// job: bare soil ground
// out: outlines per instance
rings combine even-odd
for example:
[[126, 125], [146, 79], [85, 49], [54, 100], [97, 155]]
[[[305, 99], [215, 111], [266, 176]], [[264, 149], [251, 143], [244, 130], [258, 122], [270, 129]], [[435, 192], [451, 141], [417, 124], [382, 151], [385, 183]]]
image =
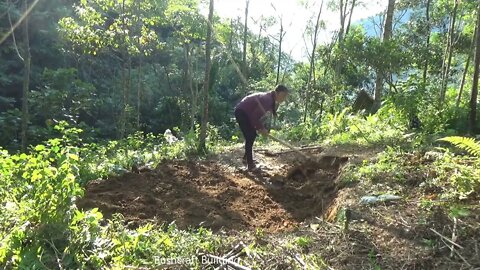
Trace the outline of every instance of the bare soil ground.
[[258, 173], [247, 172], [241, 162], [242, 152], [238, 150], [204, 160], [164, 161], [157, 168], [138, 173], [127, 173], [121, 176], [92, 182], [87, 185], [85, 197], [80, 200], [78, 204], [81, 208], [89, 208], [98, 207], [107, 217], [114, 213], [121, 213], [127, 221], [140, 222], [154, 219], [167, 223], [175, 221], [180, 228], [203, 226], [216, 230], [243, 230], [260, 228], [270, 232], [275, 232], [293, 229], [306, 220], [322, 215], [336, 196], [338, 190], [336, 181], [342, 164], [349, 158], [329, 155], [321, 155], [321, 149], [313, 149], [305, 152], [310, 154], [315, 158], [306, 162], [296, 153], [277, 154], [273, 152], [255, 154], [262, 171]]
[[[401, 187], [387, 181], [374, 184], [369, 182], [346, 185], [340, 180], [343, 166], [358, 163], [373, 157], [383, 149], [350, 146], [324, 149], [318, 148], [302, 151], [312, 157], [308, 161], [296, 153], [274, 148], [256, 150], [256, 159], [263, 169], [261, 174], [246, 172], [241, 161], [242, 152], [239, 148], [202, 160], [165, 161], [151, 170], [90, 182], [86, 188], [85, 197], [78, 202], [79, 207], [87, 209], [97, 207], [108, 217], [114, 213], [120, 213], [133, 225], [149, 221], [161, 223], [175, 222], [179, 228], [203, 227], [230, 232], [249, 231], [260, 228], [269, 233], [265, 240], [274, 246], [286, 233], [309, 237], [313, 241], [304, 252], [320, 254], [333, 269], [480, 269], [480, 209], [477, 201], [465, 202], [472, 206], [468, 217], [459, 218], [455, 230], [452, 220], [445, 207], [425, 208], [421, 206], [421, 200], [432, 195], [420, 187], [423, 180], [413, 174]], [[394, 190], [403, 197], [400, 201], [370, 205], [359, 204], [360, 197]], [[453, 232], [455, 232], [455, 243], [461, 246], [451, 249]], [[347, 223], [338, 221], [347, 212]]]

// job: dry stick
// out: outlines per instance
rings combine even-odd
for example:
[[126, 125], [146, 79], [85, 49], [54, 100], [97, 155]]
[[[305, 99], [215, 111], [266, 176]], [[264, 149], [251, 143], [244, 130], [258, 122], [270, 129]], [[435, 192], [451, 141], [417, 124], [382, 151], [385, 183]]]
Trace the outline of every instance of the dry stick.
[[237, 263], [230, 260], [213, 255], [207, 254], [202, 255], [212, 259], [226, 263], [229, 266], [233, 267], [237, 269], [244, 270], [251, 270], [250, 268], [243, 266]]
[[304, 268], [302, 269], [307, 269], [307, 265], [299, 255], [300, 254], [296, 254], [293, 256], [296, 261]]
[[403, 225], [408, 228], [411, 228], [411, 226], [409, 226], [407, 221], [405, 221], [405, 220], [400, 214], [399, 216], [402, 222], [400, 223]]
[[54, 244], [52, 239], [51, 241], [45, 240], [53, 249], [55, 254], [56, 259], [59, 269], [62, 270], [64, 269], [62, 265], [62, 262], [64, 258], [65, 254], [65, 252], [63, 255], [61, 260], [58, 255], [59, 255], [60, 252], [59, 251]]
[[478, 244], [479, 243], [475, 242], [475, 248], [477, 259], [479, 257], [479, 253]]
[[464, 248], [460, 245], [454, 242], [450, 239], [444, 236], [432, 228], [430, 228], [430, 230], [439, 236], [447, 241], [453, 245], [457, 246], [458, 248], [462, 249]]
[[[232, 261], [239, 257], [242, 253], [240, 252], [233, 256], [227, 257], [224, 258], [231, 261]], [[229, 265], [227, 263], [223, 263], [222, 265], [214, 269], [216, 270], [227, 269], [227, 268]]]
[[453, 245], [451, 246], [445, 242], [443, 238], [441, 240], [445, 245], [446, 247], [450, 249], [463, 260], [463, 262], [469, 266], [470, 268], [471, 266], [471, 265], [458, 251], [453, 248]]
[[[232, 260], [236, 258], [241, 254], [242, 254], [243, 250], [243, 246], [241, 245], [244, 243], [239, 243], [241, 244], [236, 245], [233, 249], [224, 256], [222, 257], [229, 260]], [[229, 265], [225, 263], [220, 266], [214, 269], [217, 270], [224, 269]], [[237, 249], [242, 248], [239, 250]]]
[[453, 251], [462, 259], [465, 264], [466, 264], [471, 268], [472, 266], [460, 253], [456, 250]]
[[[457, 228], [457, 219], [456, 217], [452, 218], [454, 219], [454, 224], [452, 232], [452, 241], [456, 242], [455, 241], [457, 240], [457, 236], [456, 232]], [[450, 257], [452, 258], [454, 255], [454, 247], [452, 244], [451, 248], [451, 252]]]
[[[224, 256], [224, 259], [228, 260], [233, 261], [239, 257], [239, 256], [243, 254], [243, 252], [241, 251], [239, 252], [237, 252], [237, 253], [230, 256]], [[215, 268], [215, 270], [218, 270], [225, 269], [229, 266], [228, 263], [224, 263], [219, 266], [220, 267]]]

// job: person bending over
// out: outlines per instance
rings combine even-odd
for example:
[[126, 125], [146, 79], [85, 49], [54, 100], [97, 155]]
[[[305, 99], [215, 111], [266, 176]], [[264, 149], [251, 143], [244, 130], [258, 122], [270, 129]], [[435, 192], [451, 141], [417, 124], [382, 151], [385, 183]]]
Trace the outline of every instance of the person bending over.
[[278, 105], [284, 101], [288, 95], [288, 88], [283, 85], [278, 85], [274, 90], [269, 92], [255, 93], [245, 97], [235, 106], [235, 118], [239, 125], [245, 140], [245, 154], [243, 158], [246, 161], [248, 170], [252, 171], [257, 169], [253, 159], [253, 145], [257, 136], [257, 132], [264, 136], [268, 136], [269, 132], [265, 127], [262, 121], [267, 112], [271, 112], [275, 116]]

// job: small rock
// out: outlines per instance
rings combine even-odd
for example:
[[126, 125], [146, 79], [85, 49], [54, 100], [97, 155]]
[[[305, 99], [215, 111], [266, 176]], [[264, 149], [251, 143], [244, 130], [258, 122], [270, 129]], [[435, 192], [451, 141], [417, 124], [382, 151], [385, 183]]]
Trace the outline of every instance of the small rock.
[[400, 196], [388, 194], [382, 194], [384, 195], [374, 196], [364, 196], [360, 199], [360, 203], [363, 204], [374, 204], [378, 202], [382, 202], [393, 201], [402, 199], [402, 197]]

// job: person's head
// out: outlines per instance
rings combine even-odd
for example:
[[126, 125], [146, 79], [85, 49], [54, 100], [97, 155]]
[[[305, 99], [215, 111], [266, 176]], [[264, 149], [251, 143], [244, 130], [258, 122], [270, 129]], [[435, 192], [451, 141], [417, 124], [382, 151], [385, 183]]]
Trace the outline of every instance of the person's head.
[[284, 102], [288, 95], [288, 93], [289, 91], [287, 87], [283, 85], [277, 85], [275, 89], [275, 101], [278, 103]]

